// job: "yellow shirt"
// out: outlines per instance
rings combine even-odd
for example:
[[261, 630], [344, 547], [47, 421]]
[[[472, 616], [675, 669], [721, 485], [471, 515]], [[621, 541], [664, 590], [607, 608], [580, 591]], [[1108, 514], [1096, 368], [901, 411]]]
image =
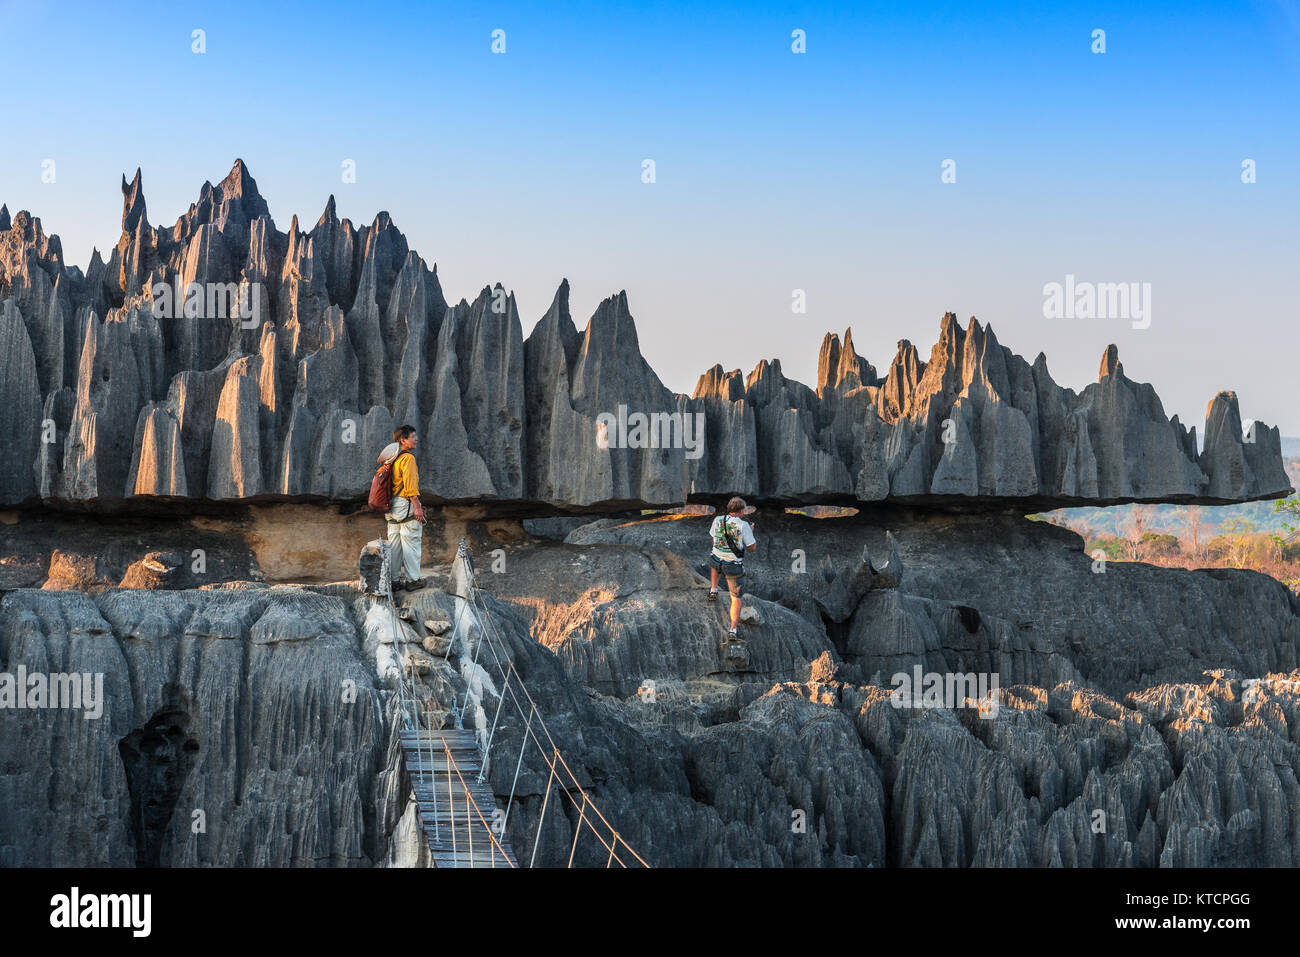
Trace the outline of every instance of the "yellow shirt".
[[419, 498], [418, 479], [418, 470], [413, 453], [401, 452], [393, 467], [393, 497]]

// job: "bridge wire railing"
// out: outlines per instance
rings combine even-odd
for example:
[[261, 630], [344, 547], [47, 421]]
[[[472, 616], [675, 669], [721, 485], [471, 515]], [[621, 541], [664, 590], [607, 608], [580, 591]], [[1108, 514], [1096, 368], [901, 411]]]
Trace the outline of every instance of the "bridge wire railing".
[[[495, 868], [497, 853], [514, 868], [499, 840], [508, 823], [527, 746], [533, 742], [549, 772], [529, 865], [535, 863], [553, 783], [579, 813], [567, 866], [572, 867], [584, 825], [608, 852], [605, 867], [630, 865], [618, 853], [620, 846], [642, 867], [650, 866], [608, 821], [565, 760], [486, 607], [482, 589], [477, 583], [465, 538], [460, 539], [456, 556], [464, 571], [467, 596], [460, 595], [480, 635], [472, 652], [471, 663], [474, 667], [485, 642], [502, 679], [497, 706], [484, 750], [484, 762], [476, 780], [483, 784], [490, 766], [491, 750], [507, 693], [523, 724], [520, 750], [505, 811], [498, 827], [488, 822], [471, 793], [446, 737], [433, 729], [433, 709], [426, 703], [423, 710], [415, 686], [415, 664], [409, 652], [411, 643], [397, 617], [391, 586], [389, 543], [380, 543], [383, 557], [379, 591], [387, 600], [398, 667], [398, 702], [404, 732], [415, 737], [417, 762], [428, 772], [427, 796], [432, 808], [435, 843], [444, 844], [434, 767], [434, 733], [440, 737], [448, 771], [447, 826], [455, 860], [459, 860], [457, 822], [451, 786], [452, 773], [460, 780], [466, 798], [465, 831], [472, 867], [474, 819], [488, 834], [492, 845], [491, 860]], [[461, 727], [472, 689], [467, 686], [463, 703], [453, 700], [452, 713], [457, 727]], [[458, 609], [453, 635], [443, 656], [446, 661], [458, 636], [467, 652], [470, 640], [460, 634]], [[415, 787], [416, 775], [411, 775], [412, 788], [419, 802], [422, 793]], [[534, 718], [548, 744], [544, 746], [534, 727]]]
[[[630, 866], [617, 852], [621, 846], [639, 866], [650, 867], [605, 817], [563, 757], [538, 707], [508, 650], [505, 642], [487, 610], [482, 588], [478, 584], [466, 541], [463, 537], [458, 544], [457, 558], [464, 570], [466, 596], [460, 596], [466, 603], [478, 628], [479, 640], [473, 651], [472, 660], [476, 665], [482, 645], [486, 643], [502, 680], [501, 699], [508, 693], [515, 710], [524, 723], [520, 755], [515, 774], [516, 783], [526, 746], [531, 740], [550, 772], [534, 842], [534, 860], [549, 801], [552, 780], [579, 814], [569, 860], [570, 867], [575, 859], [578, 839], [585, 825], [608, 852], [607, 868], [616, 862], [622, 867]], [[501, 709], [501, 701], [484, 749], [485, 759], [481, 778], [486, 775], [491, 759], [491, 748], [497, 728]], [[546, 740], [545, 746], [533, 727], [534, 716]], [[511, 798], [507, 803], [506, 815], [508, 820], [515, 786], [512, 782]], [[605, 834], [597, 825], [604, 825]]]

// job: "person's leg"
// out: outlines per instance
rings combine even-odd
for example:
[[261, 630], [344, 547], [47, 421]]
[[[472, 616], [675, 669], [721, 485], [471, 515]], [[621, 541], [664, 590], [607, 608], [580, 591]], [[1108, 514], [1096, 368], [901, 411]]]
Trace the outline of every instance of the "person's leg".
[[418, 521], [410, 521], [405, 525], [407, 538], [406, 551], [406, 571], [411, 581], [418, 581], [421, 576], [422, 548], [422, 524]]
[[710, 591], [714, 593], [718, 592], [719, 578], [719, 570], [715, 567], [711, 567], [710, 572]]
[[404, 498], [395, 498], [389, 513], [390, 520], [388, 524], [388, 541], [390, 545], [390, 579], [396, 585], [407, 580], [406, 569], [409, 563], [407, 558], [408, 542], [406, 535], [407, 524], [401, 520], [409, 515], [410, 505]]
[[741, 577], [727, 575], [727, 584], [731, 598], [730, 617], [730, 630], [734, 634], [738, 627], [741, 605]]
[[[401, 523], [399, 537], [401, 548], [397, 575], [404, 583], [408, 583], [418, 578], [418, 559], [416, 555], [416, 548], [412, 538], [411, 530], [413, 526], [418, 527], [418, 523], [412, 522]], [[414, 565], [414, 575], [412, 571]]]

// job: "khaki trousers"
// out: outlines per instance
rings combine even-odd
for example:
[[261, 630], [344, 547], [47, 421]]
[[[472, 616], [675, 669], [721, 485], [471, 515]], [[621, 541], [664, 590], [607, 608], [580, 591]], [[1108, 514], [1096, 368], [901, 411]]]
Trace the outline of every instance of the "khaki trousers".
[[414, 513], [410, 500], [402, 497], [394, 497], [390, 511], [385, 516], [388, 521], [387, 530], [387, 539], [390, 546], [390, 573], [393, 581], [414, 581], [420, 578], [422, 542], [422, 524], [413, 517]]

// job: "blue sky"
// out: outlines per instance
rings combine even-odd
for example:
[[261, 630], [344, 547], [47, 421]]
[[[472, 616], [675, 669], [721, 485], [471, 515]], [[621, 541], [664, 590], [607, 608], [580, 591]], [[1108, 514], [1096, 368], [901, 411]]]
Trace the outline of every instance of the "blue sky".
[[[991, 323], [1002, 342], [1031, 361], [1041, 349], [1057, 382], [1078, 389], [1094, 380], [1105, 345], [1116, 342], [1129, 376], [1156, 385], [1168, 412], [1200, 427], [1207, 402], [1222, 388], [1236, 389], [1244, 412], [1300, 436], [1296, 381], [1300, 348], [1300, 11], [1296, 2], [1036, 5], [760, 5], [491, 4], [479, 7], [385, 4], [142, 4], [129, 14], [108, 5], [0, 1], [0, 29], [8, 54], [5, 149], [0, 150], [0, 202], [38, 214], [74, 264], [117, 242], [121, 175], [142, 167], [151, 223], [169, 225], [240, 156], [245, 159], [282, 230], [296, 213], [310, 227], [333, 192], [341, 216], [368, 223], [383, 208], [439, 273], [450, 300], [499, 280], [518, 295], [526, 334], [567, 276], [579, 328], [602, 298], [626, 288], [645, 355], [669, 387], [686, 392], [714, 361], [747, 372], [762, 358], [779, 357], [787, 374], [813, 384], [822, 333], [852, 326], [857, 350], [883, 369], [904, 337], [928, 354], [945, 310]], [[1070, 275], [1086, 281], [1152, 283], [1152, 326], [1139, 330], [1123, 319], [1045, 320], [1042, 287]], [[806, 290], [807, 314], [791, 314], [792, 290]], [[1257, 183], [1241, 183], [1241, 162], [1256, 160]], [[806, 30], [807, 53], [791, 53], [793, 29]], [[207, 53], [192, 53], [192, 30], [205, 29]], [[956, 183], [940, 182], [943, 160], [956, 160]], [[506, 31], [506, 53], [491, 53], [492, 30]], [[56, 160], [56, 183], [41, 183], [43, 160]], [[641, 182], [643, 159], [655, 160], [657, 182]], [[343, 160], [356, 161], [357, 182], [341, 182]], [[1106, 30], [1106, 53], [1090, 51], [1096, 28]]]

